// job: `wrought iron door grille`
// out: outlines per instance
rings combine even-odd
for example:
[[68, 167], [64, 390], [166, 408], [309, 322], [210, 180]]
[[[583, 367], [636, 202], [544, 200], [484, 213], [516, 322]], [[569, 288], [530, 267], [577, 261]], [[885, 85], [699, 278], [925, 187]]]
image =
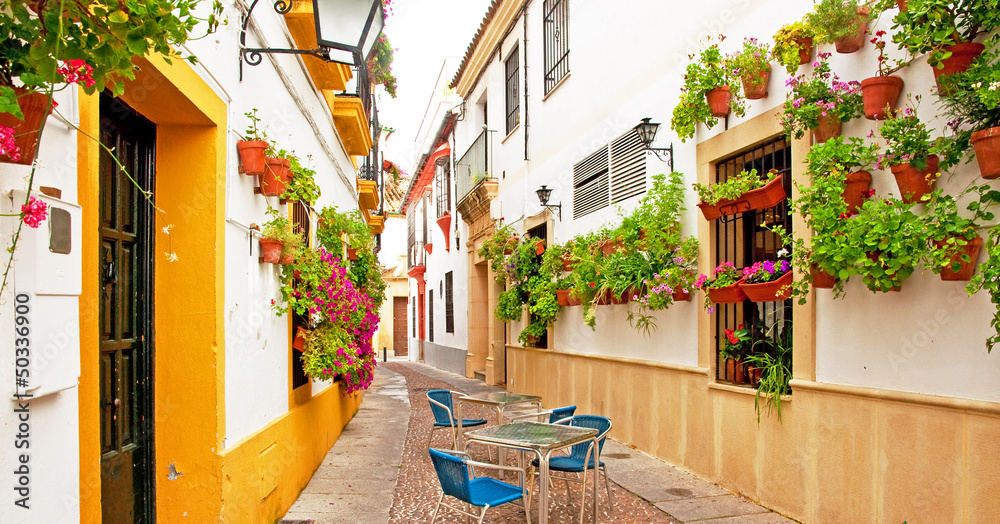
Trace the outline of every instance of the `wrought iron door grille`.
[[[715, 221], [712, 266], [716, 267], [720, 262], [731, 261], [740, 270], [758, 261], [775, 260], [782, 246], [778, 237], [766, 228], [775, 225], [782, 225], [786, 231], [791, 231], [791, 218], [787, 199], [772, 208], [723, 217]], [[725, 363], [718, 355], [725, 342], [725, 329], [736, 329], [741, 325], [749, 329], [752, 347], [760, 349], [775, 341], [783, 333], [783, 329], [791, 329], [792, 300], [756, 303], [748, 301], [736, 304], [720, 304], [716, 306], [715, 318], [716, 358], [717, 380], [749, 385], [749, 377], [744, 376], [742, 382], [727, 376]], [[781, 137], [716, 163], [716, 182], [723, 182], [745, 170], [755, 169], [763, 176], [772, 169], [784, 175], [783, 184], [787, 195], [791, 195], [791, 148], [785, 137]]]

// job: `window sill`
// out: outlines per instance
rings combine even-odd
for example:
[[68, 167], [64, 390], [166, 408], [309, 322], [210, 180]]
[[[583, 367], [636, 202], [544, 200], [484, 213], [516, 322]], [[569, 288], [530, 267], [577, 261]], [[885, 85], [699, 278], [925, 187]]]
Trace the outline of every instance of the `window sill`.
[[542, 101], [544, 102], [564, 84], [571, 76], [571, 72], [568, 72], [543, 96]]
[[[755, 397], [757, 394], [756, 388], [737, 386], [723, 383], [711, 382], [707, 384], [708, 389], [746, 395]], [[781, 400], [784, 401], [792, 401], [792, 395], [782, 395]]]
[[520, 128], [520, 123], [518, 123], [504, 138], [501, 142], [502, 145], [516, 133]]

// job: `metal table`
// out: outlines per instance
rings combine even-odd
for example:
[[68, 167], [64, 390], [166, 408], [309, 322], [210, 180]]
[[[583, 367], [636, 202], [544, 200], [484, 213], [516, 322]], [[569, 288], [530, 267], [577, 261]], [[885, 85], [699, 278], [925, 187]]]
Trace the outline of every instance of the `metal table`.
[[[599, 450], [597, 439], [598, 434], [597, 429], [572, 426], [547, 424], [535, 422], [515, 422], [501, 425], [488, 427], [468, 432], [466, 436], [469, 443], [478, 442], [512, 449], [533, 451], [539, 459], [539, 524], [548, 524], [548, 502], [549, 458], [553, 451], [591, 440], [595, 466], [600, 463]], [[593, 522], [597, 523], [597, 472], [595, 469], [593, 487]], [[531, 510], [526, 506], [526, 512]]]
[[539, 410], [541, 406], [541, 396], [531, 395], [514, 394], [503, 391], [500, 392], [490, 392], [467, 395], [458, 397], [457, 401], [456, 416], [458, 423], [458, 447], [462, 448], [463, 444], [462, 423], [462, 403], [467, 402], [476, 404], [492, 406], [496, 409], [497, 415], [497, 425], [503, 424], [502, 419], [504, 409], [508, 406], [530, 403], [534, 403]]

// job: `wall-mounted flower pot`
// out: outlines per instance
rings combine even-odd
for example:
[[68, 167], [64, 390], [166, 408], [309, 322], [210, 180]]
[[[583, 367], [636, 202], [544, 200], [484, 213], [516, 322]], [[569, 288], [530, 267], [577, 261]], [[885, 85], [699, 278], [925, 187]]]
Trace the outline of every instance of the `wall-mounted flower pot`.
[[296, 336], [293, 338], [292, 347], [300, 352], [304, 350], [305, 339], [304, 335], [308, 331], [302, 327], [297, 327]]
[[788, 271], [777, 279], [773, 281], [764, 283], [749, 284], [740, 282], [739, 286], [749, 299], [754, 302], [762, 302], [781, 301], [791, 297], [792, 272]]
[[691, 300], [691, 294], [689, 290], [677, 289], [672, 294], [672, 300], [675, 302], [685, 302]]
[[572, 271], [574, 264], [572, 260], [572, 255], [569, 253], [564, 253], [561, 258], [563, 266], [563, 270], [566, 272]]
[[772, 207], [785, 199], [786, 195], [783, 183], [783, 175], [778, 175], [763, 187], [749, 191], [737, 199], [722, 199], [714, 205], [702, 202], [697, 205], [705, 218], [710, 221], [717, 219], [723, 216], [741, 213], [751, 210], [757, 210]]
[[290, 178], [290, 161], [286, 159], [267, 157], [265, 166], [264, 173], [260, 178], [261, 193], [265, 196], [278, 196], [284, 193], [287, 182]]
[[536, 242], [536, 255], [542, 255], [545, 251], [546, 247], [545, 246], [545, 242], [540, 240]]
[[900, 77], [894, 76], [878, 76], [862, 80], [861, 87], [866, 118], [872, 120], [884, 120], [895, 106], [902, 91], [904, 83]]
[[597, 301], [598, 305], [610, 305], [612, 304], [617, 305], [629, 303], [629, 297], [627, 292], [618, 293], [614, 293], [609, 290], [606, 290], [599, 295], [598, 294]]
[[0, 155], [0, 162], [31, 165], [34, 160], [40, 137], [40, 129], [44, 120], [52, 110], [48, 95], [44, 93], [32, 92], [22, 88], [13, 88], [17, 98], [18, 104], [24, 116], [22, 120], [9, 113], [0, 113], [0, 125], [13, 129], [14, 133], [13, 138], [19, 151], [18, 159], [14, 160], [9, 154]]
[[450, 232], [451, 218], [452, 218], [450, 213], [447, 213], [437, 218], [437, 223], [441, 229], [444, 236], [445, 241], [446, 251], [450, 251]]
[[283, 246], [283, 242], [273, 239], [263, 238], [260, 240], [261, 248], [262, 262], [267, 263], [275, 264], [280, 263]]
[[834, 44], [838, 53], [847, 54], [855, 52], [859, 50], [863, 47], [865, 40], [865, 31], [867, 22], [866, 18], [870, 12], [870, 9], [866, 7], [857, 7], [857, 17], [854, 22], [855, 26], [855, 30], [850, 34], [835, 40]]
[[264, 174], [266, 162], [265, 152], [268, 146], [267, 142], [258, 140], [253, 141], [241, 140], [237, 143], [240, 161], [245, 175], [255, 176], [259, 176]]
[[837, 280], [835, 276], [823, 270], [816, 265], [812, 265], [810, 271], [812, 278], [813, 287], [820, 289], [829, 289], [833, 288]]
[[289, 265], [294, 263], [295, 261], [294, 253], [289, 252], [287, 253], [282, 253], [279, 260], [279, 264], [284, 265]]
[[831, 138], [841, 136], [842, 122], [837, 118], [829, 116], [820, 116], [816, 127], [811, 130], [814, 144], [821, 144]]
[[613, 240], [605, 240], [597, 242], [596, 246], [601, 252], [605, 256], [609, 256], [619, 251], [621, 247], [622, 238], [618, 238]]
[[559, 305], [565, 307], [570, 305], [570, 289], [556, 289], [557, 298]]
[[[958, 248], [959, 252], [956, 252], [951, 259], [947, 268], [942, 269], [940, 276], [941, 280], [948, 281], [967, 281], [971, 279], [975, 271], [979, 254], [984, 243], [983, 239], [979, 235], [975, 238], [967, 241], [965, 245]], [[944, 249], [947, 246], [946, 241], [934, 241], [935, 245], [940, 249]], [[954, 271], [952, 267], [954, 263], [959, 263], [960, 267], [958, 271]], [[968, 263], [962, 260], [962, 255], [967, 255], [969, 259]]]
[[518, 242], [518, 237], [511, 237], [504, 243], [504, 254], [509, 255], [513, 254], [514, 249], [516, 249]]
[[858, 171], [847, 174], [845, 182], [845, 189], [843, 193], [843, 197], [848, 209], [848, 213], [856, 213], [866, 199], [873, 179], [869, 171]]
[[747, 299], [747, 296], [740, 286], [744, 279], [741, 279], [732, 285], [720, 288], [708, 288], [707, 291], [709, 298], [713, 303], [717, 304], [740, 303]]
[[349, 248], [348, 247], [347, 252], [348, 260], [349, 260], [353, 261], [358, 259], [357, 249]]
[[754, 76], [745, 76], [741, 77], [742, 86], [745, 98], [749, 100], [756, 100], [766, 98], [768, 94], [767, 90], [770, 74], [770, 69], [763, 71]]
[[939, 160], [936, 155], [929, 155], [926, 160], [928, 166], [922, 170], [918, 170], [908, 163], [890, 167], [895, 178], [903, 201], [907, 203], [919, 202], [923, 196], [933, 191], [935, 187], [937, 179]]
[[940, 80], [942, 77], [960, 73], [966, 71], [974, 60], [985, 50], [984, 44], [978, 43], [962, 43], [950, 46], [944, 46], [944, 50], [953, 53], [949, 58], [942, 60], [938, 67], [934, 67], [933, 70], [939, 94], [948, 95], [947, 89], [943, 89]]
[[995, 179], [1000, 177], [1000, 127], [993, 127], [988, 129], [976, 131], [971, 136], [971, 142], [975, 151], [982, 178], [987, 179]]
[[812, 37], [806, 37], [808, 38], [796, 39], [795, 41], [799, 48], [799, 58], [800, 60], [799, 65], [807, 64], [811, 61], [813, 46], [814, 48], [814, 41]]
[[904, 12], [907, 11], [908, 7], [908, 0], [895, 0], [897, 7], [900, 12]]
[[568, 294], [568, 305], [571, 307], [575, 306], [579, 306], [582, 304], [582, 300], [581, 300], [574, 295], [574, 293], [570, 292]]
[[711, 111], [713, 117], [726, 117], [730, 112], [730, 107], [732, 96], [729, 86], [722, 86], [709, 90], [706, 94], [706, 99]]

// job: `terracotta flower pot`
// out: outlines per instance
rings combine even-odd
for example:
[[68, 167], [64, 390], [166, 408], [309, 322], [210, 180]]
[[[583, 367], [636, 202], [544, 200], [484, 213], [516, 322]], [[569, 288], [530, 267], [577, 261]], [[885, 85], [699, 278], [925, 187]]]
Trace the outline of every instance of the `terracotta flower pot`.
[[835, 47], [838, 53], [847, 54], [855, 52], [859, 50], [863, 47], [865, 40], [865, 31], [867, 23], [867, 17], [871, 10], [866, 7], [857, 7], [857, 17], [855, 20], [855, 31], [848, 35], [835, 40]]
[[266, 164], [264, 172], [260, 179], [261, 193], [265, 196], [278, 196], [285, 192], [287, 181], [291, 176], [287, 174], [290, 164], [289, 160], [284, 159], [267, 157]]
[[791, 294], [792, 272], [788, 271], [776, 280], [764, 283], [749, 284], [741, 282], [739, 286], [749, 299], [754, 302], [762, 302], [781, 301], [790, 298]]
[[560, 306], [570, 306], [570, 289], [556, 289], [557, 299]]
[[725, 372], [724, 379], [731, 382], [735, 382], [735, 371], [736, 363], [735, 359], [725, 359]]
[[307, 331], [307, 330], [301, 327], [297, 327], [296, 336], [293, 338], [292, 347], [300, 352], [303, 351], [305, 342], [304, 335]]
[[900, 12], [903, 12], [907, 10], [908, 6], [908, 0], [895, 0], [897, 7]]
[[568, 253], [564, 253], [561, 258], [563, 266], [563, 270], [566, 272], [571, 272], [574, 266], [572, 259], [572, 255]]
[[279, 264], [284, 265], [294, 264], [295, 260], [294, 254], [289, 252], [290, 253], [282, 253], [279, 260]]
[[599, 241], [597, 244], [597, 247], [601, 252], [604, 256], [609, 256], [617, 252], [621, 246], [621, 239]]
[[878, 76], [862, 80], [861, 87], [864, 103], [865, 117], [871, 120], [884, 120], [888, 114], [895, 106], [903, 87], [903, 80], [896, 76]]
[[740, 286], [744, 279], [741, 279], [734, 284], [730, 286], [719, 288], [708, 288], [707, 292], [711, 301], [716, 304], [739, 303], [747, 299], [747, 296]]
[[866, 199], [873, 179], [871, 173], [864, 170], [850, 173], [846, 176], [845, 187], [843, 197], [850, 213], [856, 213]]
[[937, 155], [928, 155], [927, 160], [927, 167], [922, 170], [917, 170], [908, 163], [890, 167], [895, 178], [903, 201], [907, 203], [919, 202], [923, 196], [933, 191], [936, 185], [939, 162]]
[[734, 383], [739, 384], [744, 384], [747, 382], [745, 373], [746, 367], [742, 359], [735, 359], [734, 368]]
[[767, 90], [770, 74], [770, 69], [760, 72], [754, 76], [743, 76], [741, 79], [744, 95], [746, 99], [753, 100], [764, 99], [768, 94]]
[[816, 127], [812, 129], [813, 140], [814, 144], [821, 144], [831, 138], [836, 137], [841, 135], [842, 123], [838, 118], [827, 116], [820, 116]]
[[800, 58], [799, 66], [810, 62], [814, 45], [814, 41], [812, 37], [808, 37], [806, 38], [795, 40], [799, 47], [799, 60]]
[[776, 205], [785, 199], [786, 195], [783, 183], [783, 175], [779, 175], [762, 187], [749, 191], [737, 199], [722, 199], [714, 205], [703, 202], [698, 205], [705, 219], [711, 221], [726, 215], [731, 215], [753, 210], [765, 209]]
[[832, 289], [838, 279], [833, 275], [823, 270], [816, 265], [812, 265], [810, 270], [813, 286], [820, 289]]
[[722, 86], [709, 90], [706, 94], [707, 102], [714, 117], [726, 117], [730, 112], [730, 106], [732, 95], [729, 86]]
[[[941, 280], [948, 281], [967, 281], [971, 279], [975, 271], [979, 254], [984, 243], [983, 239], [979, 235], [975, 238], [967, 241], [965, 245], [957, 248], [958, 251], [952, 257], [947, 268], [942, 269], [940, 273]], [[947, 245], [946, 241], [934, 241], [935, 245], [940, 249], [944, 249]], [[959, 263], [960, 267], [958, 271], [951, 270], [954, 263]], [[966, 255], [970, 258], [968, 262], [962, 261], [962, 255]]]
[[945, 46], [943, 49], [952, 53], [950, 57], [941, 61], [938, 67], [934, 67], [933, 70], [939, 94], [946, 95], [948, 94], [947, 90], [942, 88], [940, 81], [942, 77], [966, 71], [974, 60], [986, 49], [983, 43], [963, 43], [950, 46]]
[[347, 251], [348, 260], [349, 260], [353, 261], [358, 259], [357, 249], [348, 248]]
[[264, 174], [266, 162], [265, 152], [268, 145], [266, 141], [252, 141], [240, 140], [237, 144], [240, 161], [245, 175], [254, 176], [259, 176]]
[[283, 246], [282, 242], [274, 239], [262, 238], [260, 241], [262, 258], [264, 263], [276, 264], [280, 262]]
[[686, 291], [682, 289], [678, 289], [680, 290], [675, 290], [672, 294], [672, 300], [675, 302], [685, 302], [691, 300], [691, 295], [690, 290]]
[[537, 241], [536, 246], [536, 255], [542, 255], [546, 249], [545, 244], [543, 241]]
[[975, 151], [982, 178], [987, 179], [994, 179], [1000, 177], [1000, 126], [974, 132], [971, 136], [971, 142]]
[[18, 160], [14, 160], [10, 155], [0, 155], [0, 162], [29, 165], [33, 163], [40, 138], [40, 129], [43, 122], [52, 109], [49, 103], [49, 96], [44, 93], [32, 92], [22, 88], [13, 88], [17, 97], [18, 104], [24, 116], [22, 120], [9, 113], [0, 113], [0, 125], [13, 129], [14, 133], [13, 138], [19, 150]]
[[756, 388], [760, 381], [762, 374], [762, 369], [753, 366], [747, 365], [747, 376], [752, 387]]
[[573, 293], [571, 292], [569, 293], [568, 294], [568, 306], [579, 306], [583, 303], [582, 302], [579, 298], [575, 297]]

